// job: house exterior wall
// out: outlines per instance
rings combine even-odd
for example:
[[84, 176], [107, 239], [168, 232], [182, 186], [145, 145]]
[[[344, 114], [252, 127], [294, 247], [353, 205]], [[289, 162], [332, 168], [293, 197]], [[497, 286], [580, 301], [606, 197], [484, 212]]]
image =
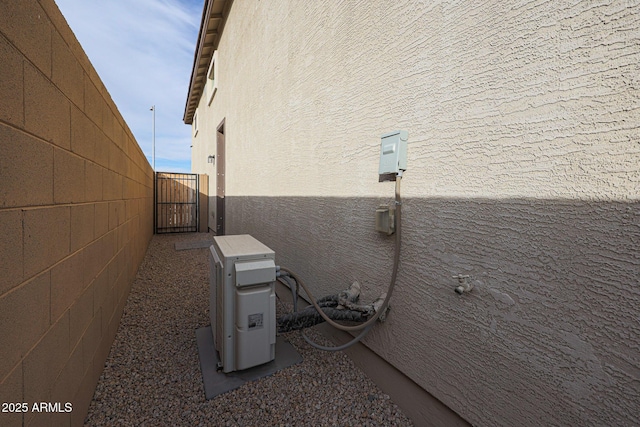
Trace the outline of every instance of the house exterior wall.
[[[375, 207], [393, 200], [393, 183], [378, 183], [379, 135], [398, 128], [409, 132], [408, 167], [402, 183], [403, 209], [401, 262], [389, 320], [373, 329], [363, 343], [473, 425], [637, 425], [640, 408], [640, 323], [640, 131], [640, 5], [637, 1], [567, 2], [525, 1], [456, 2], [315, 2], [234, 0], [218, 45], [218, 91], [209, 107], [202, 98], [198, 110], [200, 133], [194, 140], [192, 164], [195, 172], [205, 172], [207, 154], [215, 154], [215, 127], [225, 118], [227, 234], [249, 233], [276, 251], [277, 263], [290, 267], [306, 280], [318, 296], [336, 292], [357, 279], [363, 286], [363, 297], [370, 301], [386, 290], [391, 273], [394, 239], [374, 232]], [[469, 274], [475, 290], [460, 297], [454, 291], [457, 274]]]
[[206, 218], [200, 217], [201, 227], [206, 226], [208, 230], [216, 230], [216, 169], [216, 162], [209, 163], [207, 158], [211, 155], [216, 155], [216, 129], [218, 124], [211, 121], [209, 117], [205, 117], [207, 110], [206, 89], [204, 95], [200, 100], [200, 106], [198, 110], [203, 112], [197, 114], [197, 133], [196, 126], [192, 123], [192, 173], [197, 173], [201, 175], [208, 175], [209, 179], [208, 188], [208, 195], [206, 202], [208, 205]]
[[[0, 226], [2, 233], [0, 240], [0, 402], [29, 404], [28, 413], [0, 412], [0, 425], [82, 425], [90, 402], [116, 332], [129, 289], [153, 232], [153, 171], [98, 76], [54, 2], [25, 0], [17, 2], [2, 2], [0, 6]], [[60, 402], [63, 413], [34, 413], [31, 406], [37, 402]]]

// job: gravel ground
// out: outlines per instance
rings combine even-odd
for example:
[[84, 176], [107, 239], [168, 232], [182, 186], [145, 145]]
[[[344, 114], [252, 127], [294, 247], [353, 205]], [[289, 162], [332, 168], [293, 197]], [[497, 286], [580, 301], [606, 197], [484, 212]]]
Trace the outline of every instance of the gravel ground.
[[[154, 426], [162, 425], [219, 426], [412, 426], [411, 422], [390, 399], [341, 352], [331, 353], [313, 349], [295, 332], [283, 334], [303, 357], [303, 362], [209, 400], [205, 399], [194, 330], [209, 325], [208, 304], [208, 268], [207, 249], [175, 251], [174, 246], [176, 242], [212, 239], [211, 235], [193, 233], [154, 236], [133, 285], [118, 331], [90, 406], [85, 425]], [[315, 330], [308, 330], [309, 336], [321, 343], [330, 344]], [[277, 301], [278, 316], [290, 310], [287, 304]]]

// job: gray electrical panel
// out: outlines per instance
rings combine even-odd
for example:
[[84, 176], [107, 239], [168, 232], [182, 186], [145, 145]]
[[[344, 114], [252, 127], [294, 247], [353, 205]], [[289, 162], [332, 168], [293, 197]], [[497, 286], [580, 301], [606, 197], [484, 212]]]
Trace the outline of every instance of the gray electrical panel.
[[376, 211], [376, 221], [375, 223], [376, 231], [384, 233], [391, 236], [395, 231], [395, 208], [387, 205], [380, 205]]
[[395, 175], [399, 174], [401, 170], [404, 171], [407, 167], [407, 150], [408, 132], [406, 131], [398, 130], [381, 135], [380, 161], [379, 166], [379, 175], [383, 176], [394, 175], [391, 179], [395, 179]]

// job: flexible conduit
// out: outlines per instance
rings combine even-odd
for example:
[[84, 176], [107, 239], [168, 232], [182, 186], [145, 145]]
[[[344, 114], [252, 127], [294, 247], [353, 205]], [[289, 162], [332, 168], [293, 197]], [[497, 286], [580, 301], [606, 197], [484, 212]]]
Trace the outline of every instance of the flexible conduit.
[[[306, 335], [302, 334], [306, 341], [311, 345], [322, 350], [329, 351], [335, 351], [344, 350], [362, 339], [368, 332], [372, 328], [374, 323], [387, 308], [389, 304], [396, 282], [400, 256], [401, 242], [401, 206], [400, 186], [402, 175], [401, 173], [396, 176], [395, 195], [395, 202], [396, 206], [395, 215], [396, 226], [395, 235], [395, 250], [392, 274], [386, 297], [382, 305], [372, 318], [361, 324], [353, 326], [347, 326], [336, 322], [329, 318], [322, 310], [317, 303], [316, 299], [303, 281], [294, 273], [290, 270], [284, 267], [280, 267], [281, 270], [287, 273], [304, 289], [315, 308], [328, 324], [340, 330], [349, 332], [358, 331], [363, 331], [356, 337], [347, 343], [337, 347], [325, 347], [311, 341]], [[293, 290], [293, 286], [288, 287]]]

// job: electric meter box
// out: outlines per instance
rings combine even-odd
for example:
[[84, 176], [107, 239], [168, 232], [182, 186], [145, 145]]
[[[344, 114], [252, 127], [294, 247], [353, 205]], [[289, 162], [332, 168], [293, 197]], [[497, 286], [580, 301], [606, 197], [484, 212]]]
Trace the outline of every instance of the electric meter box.
[[269, 362], [275, 358], [276, 328], [275, 298], [275, 282], [276, 278], [275, 255], [273, 251], [250, 235], [214, 236], [214, 243], [210, 248], [209, 266], [210, 272], [210, 319], [215, 347], [219, 354], [222, 371], [226, 373], [246, 369]]
[[407, 170], [407, 150], [408, 132], [399, 130], [383, 134], [381, 138], [380, 161], [379, 166], [379, 175], [398, 174], [402, 170]]

